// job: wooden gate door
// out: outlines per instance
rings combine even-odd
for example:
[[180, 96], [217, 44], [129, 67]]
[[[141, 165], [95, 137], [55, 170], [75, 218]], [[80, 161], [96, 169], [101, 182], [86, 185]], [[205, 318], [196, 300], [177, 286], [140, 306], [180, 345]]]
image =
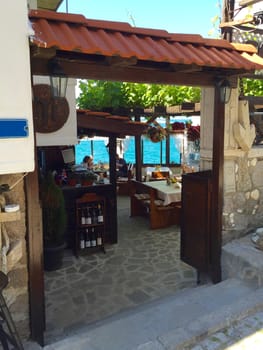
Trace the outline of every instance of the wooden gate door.
[[212, 171], [201, 171], [203, 172], [191, 173], [183, 175], [182, 184], [182, 210], [181, 233], [181, 259], [188, 264], [196, 268], [198, 272], [209, 272], [211, 261], [211, 209]]

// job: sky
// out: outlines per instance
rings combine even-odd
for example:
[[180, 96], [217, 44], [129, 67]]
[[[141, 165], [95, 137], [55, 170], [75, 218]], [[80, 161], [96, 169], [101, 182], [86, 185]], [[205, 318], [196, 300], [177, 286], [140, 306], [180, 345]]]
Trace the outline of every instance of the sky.
[[205, 37], [218, 37], [218, 31], [214, 29], [212, 19], [216, 16], [221, 16], [221, 10], [219, 4], [222, 4], [222, 0], [64, 0], [58, 10], [60, 12], [66, 12], [68, 4], [68, 12], [82, 14], [87, 18], [123, 22], [127, 22], [133, 26], [146, 28], [163, 29], [171, 33], [182, 33], [199, 34]]

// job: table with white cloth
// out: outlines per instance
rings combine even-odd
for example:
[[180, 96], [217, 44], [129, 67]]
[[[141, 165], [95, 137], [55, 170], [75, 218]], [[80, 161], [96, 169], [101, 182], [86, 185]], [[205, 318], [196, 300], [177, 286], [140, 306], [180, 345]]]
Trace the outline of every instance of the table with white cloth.
[[145, 173], [147, 176], [151, 176], [153, 172], [169, 172], [171, 176], [172, 174], [172, 172], [170, 168], [168, 167], [146, 167], [145, 169]]
[[164, 201], [163, 205], [168, 205], [175, 202], [180, 202], [181, 200], [181, 184], [179, 183], [172, 183], [168, 185], [166, 180], [164, 181], [154, 181], [146, 182], [145, 184], [150, 187], [151, 187], [157, 190], [158, 197]]

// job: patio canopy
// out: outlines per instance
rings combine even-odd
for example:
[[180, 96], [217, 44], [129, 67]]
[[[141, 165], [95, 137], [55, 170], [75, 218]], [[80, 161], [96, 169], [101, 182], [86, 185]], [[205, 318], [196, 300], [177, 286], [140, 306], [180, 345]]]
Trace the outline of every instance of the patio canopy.
[[99, 112], [87, 110], [77, 110], [77, 121], [78, 135], [92, 135], [93, 133], [98, 136], [106, 136], [113, 135], [116, 137], [124, 137], [127, 135], [134, 136], [143, 134], [147, 130], [148, 126], [146, 123], [133, 121], [127, 116], [112, 115], [112, 114], [104, 112]]
[[29, 16], [35, 35], [30, 37], [31, 45], [32, 74], [48, 75], [48, 61], [56, 56], [66, 74], [70, 77], [109, 80], [200, 86], [215, 86], [215, 80], [221, 77], [236, 77], [263, 68], [263, 59], [257, 55], [255, 47], [251, 45], [232, 44], [225, 40], [215, 39], [205, 39], [199, 35], [183, 34], [173, 34], [166, 31], [133, 27], [127, 23], [86, 19], [83, 15], [60, 13], [44, 10], [31, 10]]

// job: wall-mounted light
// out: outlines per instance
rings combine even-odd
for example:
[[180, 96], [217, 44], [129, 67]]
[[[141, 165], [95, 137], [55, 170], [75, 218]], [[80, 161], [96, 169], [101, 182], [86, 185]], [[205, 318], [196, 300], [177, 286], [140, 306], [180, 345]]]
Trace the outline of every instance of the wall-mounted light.
[[223, 103], [227, 104], [229, 102], [231, 95], [231, 85], [229, 81], [225, 78], [221, 79], [216, 82], [217, 87], [220, 89], [220, 101]]
[[66, 96], [66, 92], [68, 80], [68, 78], [66, 75], [57, 59], [51, 59], [48, 64], [48, 68], [50, 75], [50, 83], [52, 91], [53, 97], [64, 97]]
[[255, 13], [254, 12], [253, 18], [255, 25], [258, 26], [263, 24], [263, 11], [259, 11]]

